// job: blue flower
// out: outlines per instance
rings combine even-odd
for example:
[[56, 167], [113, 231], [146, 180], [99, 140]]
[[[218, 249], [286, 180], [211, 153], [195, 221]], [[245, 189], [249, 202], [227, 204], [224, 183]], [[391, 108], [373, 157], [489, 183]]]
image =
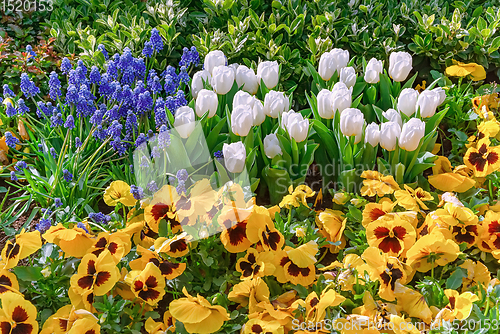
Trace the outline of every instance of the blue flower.
[[69, 72], [72, 68], [71, 62], [70, 62], [68, 58], [64, 57], [61, 63], [61, 68], [60, 66], [61, 71], [65, 74], [69, 74]]
[[7, 102], [6, 109], [6, 115], [9, 117], [13, 117], [17, 114], [17, 110], [16, 109], [12, 104], [11, 102]]
[[140, 115], [152, 109], [153, 105], [153, 100], [151, 96], [149, 91], [143, 92], [145, 93], [140, 94], [137, 102], [136, 109]]
[[113, 80], [117, 80], [118, 76], [118, 72], [117, 65], [115, 61], [108, 61], [108, 65], [106, 70], [106, 74]]
[[152, 94], [157, 94], [161, 92], [163, 88], [159, 78], [158, 76], [154, 76], [153, 80], [152, 81], [148, 81], [148, 88], [154, 93]]
[[148, 186], [148, 190], [152, 193], [154, 193], [158, 191], [158, 187], [155, 181], [153, 180], [149, 182], [147, 186]]
[[28, 75], [26, 73], [22, 73], [21, 76], [21, 80], [20, 87], [23, 94], [28, 98], [29, 98], [36, 95], [40, 93], [40, 89], [35, 85], [33, 81], [30, 80]]
[[54, 100], [54, 101], [62, 95], [61, 90], [61, 84], [57, 74], [55, 71], [52, 71], [50, 75], [49, 82], [49, 94], [52, 100]]
[[5, 134], [5, 142], [8, 147], [16, 149], [16, 144], [20, 143], [19, 142], [19, 140], [17, 137], [13, 136], [11, 132], [9, 131], [8, 130]]
[[107, 224], [111, 221], [111, 217], [100, 212], [98, 213], [91, 213], [89, 214], [89, 218], [96, 223], [101, 224]]
[[76, 105], [78, 101], [78, 97], [79, 97], [78, 91], [75, 85], [71, 84], [70, 84], [67, 89], [65, 100], [67, 105], [71, 104]]
[[134, 185], [131, 185], [130, 192], [136, 200], [140, 200], [144, 197], [144, 193], [142, 188], [138, 186]]
[[81, 228], [82, 229], [87, 233], [89, 233], [89, 232], [86, 227], [84, 223], [80, 222], [77, 223], [77, 228]]
[[133, 66], [136, 72], [136, 77], [139, 79], [144, 78], [144, 77], [146, 73], [146, 66], [143, 58], [137, 58], [139, 59], [135, 59], [134, 62]]
[[73, 179], [73, 174], [72, 174], [66, 169], [64, 169], [63, 172], [63, 178], [64, 178], [66, 182], [71, 182]]
[[60, 198], [55, 198], [54, 200], [54, 204], [56, 208], [58, 208], [62, 206], [63, 204]]
[[55, 114], [50, 118], [51, 122], [51, 126], [54, 127], [58, 127], [62, 125], [63, 125], [64, 121], [63, 122], [62, 114], [60, 113], [56, 113], [58, 114]]
[[27, 163], [24, 161], [21, 160], [17, 162], [14, 168], [15, 168], [16, 171], [22, 171], [23, 169], [27, 169]]
[[107, 136], [107, 130], [103, 129], [102, 125], [98, 125], [96, 129], [93, 134], [93, 136], [101, 141], [105, 140], [105, 139]]
[[108, 97], [112, 95], [114, 91], [114, 88], [109, 80], [109, 75], [106, 73], [104, 73], [101, 77], [99, 89], [99, 93], [101, 96]]
[[142, 156], [140, 164], [140, 167], [144, 168], [148, 168], [149, 166], [149, 161], [147, 157], [146, 156]]
[[87, 74], [87, 68], [82, 60], [80, 60], [82, 59], [78, 60], [77, 65], [77, 70], [80, 69], [84, 76], [85, 75]]
[[23, 99], [19, 99], [18, 102], [17, 112], [19, 115], [23, 115], [28, 112], [29, 112], [29, 108], [26, 105]]
[[180, 180], [179, 180], [178, 184], [176, 188], [177, 193], [180, 194], [185, 193], [186, 189], [185, 186], [185, 182]]
[[188, 67], [192, 64], [196, 67], [199, 63], [199, 59], [200, 61], [199, 54], [195, 46], [192, 46], [190, 51], [187, 47], [183, 47], [183, 53], [181, 57], [181, 59], [179, 63], [179, 66], [184, 66]]
[[50, 109], [49, 110], [48, 105], [51, 106], [51, 104], [47, 104], [47, 105], [42, 101], [38, 101], [37, 104], [37, 112], [36, 110], [37, 115], [39, 118], [43, 118], [45, 116], [51, 116], [52, 114], [52, 108]]
[[224, 158], [223, 156], [223, 152], [219, 150], [220, 151], [216, 151], [214, 154], [214, 157], [219, 160], [223, 159]]
[[170, 132], [166, 126], [167, 125], [162, 125], [160, 128], [158, 136], [158, 146], [162, 149], [163, 149], [169, 146], [171, 142], [170, 133]]
[[72, 115], [68, 115], [66, 119], [66, 122], [64, 123], [64, 127], [69, 129], [71, 130], [75, 128], [75, 124], [74, 119]]
[[18, 181], [18, 179], [15, 173], [15, 171], [11, 171], [10, 174], [11, 181]]
[[75, 140], [75, 146], [77, 149], [81, 147], [82, 145], [82, 143], [79, 137], [76, 137]]
[[110, 136], [115, 139], [120, 138], [122, 129], [123, 126], [116, 120], [114, 120], [107, 130], [107, 135]]
[[187, 180], [188, 176], [188, 171], [187, 173], [186, 169], [180, 169], [176, 174], [176, 176], [179, 181], [183, 181], [183, 182]]
[[50, 151], [50, 153], [54, 159], [57, 159], [57, 154], [54, 148], [52, 146], [49, 151]]
[[29, 55], [28, 60], [32, 59], [30, 58], [34, 58], [36, 57], [36, 53], [33, 50], [31, 46], [32, 45], [27, 45], [26, 47], [26, 51]]
[[101, 76], [99, 70], [97, 66], [92, 66], [91, 71], [89, 77], [89, 82], [92, 84], [99, 84], [101, 79]]
[[106, 50], [104, 45], [103, 44], [99, 44], [98, 49], [103, 55], [106, 60], [110, 59], [109, 58], [109, 56], [107, 50]]
[[156, 128], [160, 128], [162, 125], [167, 124], [167, 122], [165, 110], [165, 101], [160, 96], [156, 99], [154, 111], [155, 115], [154, 116], [156, 127]]
[[144, 143], [147, 142], [147, 138], [145, 134], [144, 133], [140, 133], [136, 140], [135, 145], [136, 148], [140, 146]]
[[43, 218], [38, 222], [40, 223], [36, 224], [35, 229], [42, 233], [46, 232], [52, 225], [51, 219], [49, 218]]
[[3, 87], [3, 95], [5, 98], [8, 97], [15, 97], [15, 95], [13, 91], [11, 90], [7, 84], [4, 84]]
[[151, 35], [150, 40], [153, 50], [158, 52], [162, 50], [163, 48], [163, 43], [162, 38], [159, 34], [158, 30], [155, 28], [154, 27], [151, 31]]
[[146, 41], [144, 45], [144, 47], [142, 53], [145, 57], [150, 58], [153, 54], [153, 50], [152, 43], [148, 41]]

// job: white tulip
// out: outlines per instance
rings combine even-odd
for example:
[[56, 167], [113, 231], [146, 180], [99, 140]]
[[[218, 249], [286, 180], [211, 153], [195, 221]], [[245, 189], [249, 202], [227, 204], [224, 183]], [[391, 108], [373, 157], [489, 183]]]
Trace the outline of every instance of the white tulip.
[[389, 121], [391, 122], [382, 123], [380, 133], [380, 146], [386, 150], [393, 151], [396, 147], [397, 141], [401, 133], [401, 127], [395, 122]]
[[280, 155], [283, 153], [282, 152], [279, 141], [276, 134], [268, 134], [264, 139], [263, 146], [264, 144], [264, 151], [267, 157], [271, 159], [273, 159], [276, 155]]
[[266, 117], [266, 115], [264, 112], [264, 107], [262, 102], [256, 98], [254, 96], [254, 102], [252, 110], [253, 112], [253, 126], [257, 126], [263, 123]]
[[237, 69], [238, 69], [240, 65], [236, 63], [231, 63], [233, 64], [226, 65], [233, 70], [235, 77], [236, 79]]
[[223, 52], [219, 50], [215, 50], [210, 52], [205, 56], [204, 63], [204, 69], [208, 71], [211, 75], [213, 75], [213, 71], [215, 67], [219, 66], [223, 66], [226, 65], [227, 60]]
[[264, 101], [264, 113], [268, 116], [274, 118], [278, 118], [278, 115], [289, 110], [289, 100], [283, 92], [279, 92], [271, 90], [266, 95]]
[[177, 109], [175, 113], [174, 126], [175, 130], [177, 131], [182, 138], [188, 138], [190, 134], [194, 131], [195, 127], [195, 113], [193, 109], [187, 106], [182, 106]]
[[218, 97], [216, 93], [210, 90], [202, 89], [198, 94], [195, 105], [196, 114], [201, 118], [207, 111], [209, 112], [208, 117], [209, 118], [213, 117], [216, 114], [218, 106]]
[[317, 98], [317, 107], [319, 116], [326, 119], [332, 119], [334, 116], [333, 101], [334, 95], [330, 90], [326, 89], [323, 89], [318, 93]]
[[303, 118], [302, 114], [295, 112], [292, 109], [290, 112], [283, 114], [282, 124], [287, 130], [289, 134], [291, 139], [293, 138], [297, 142], [301, 142], [307, 139], [308, 132], [309, 126], [309, 120]]
[[323, 53], [320, 59], [318, 70], [319, 75], [321, 76], [323, 80], [328, 81], [337, 70], [338, 74], [342, 68], [346, 67], [349, 60], [349, 51], [335, 48], [328, 52]]
[[383, 71], [383, 64], [381, 60], [377, 60], [376, 58], [371, 58], [366, 67], [364, 76], [364, 80], [368, 83], [374, 84], [379, 82], [380, 78], [380, 73], [384, 72]]
[[346, 137], [353, 136], [358, 136], [362, 133], [364, 122], [364, 115], [359, 109], [355, 108], [347, 108], [341, 113], [340, 118], [340, 125], [341, 131]]
[[444, 89], [440, 87], [438, 87], [431, 90], [440, 96], [439, 97], [438, 106], [442, 104], [446, 98], [446, 93]]
[[420, 111], [420, 117], [425, 118], [432, 117], [436, 112], [437, 107], [438, 107], [441, 100], [441, 95], [438, 91], [428, 90], [424, 90], [419, 96], [417, 102], [417, 107]]
[[218, 94], [223, 95], [227, 94], [231, 89], [235, 80], [235, 75], [233, 69], [227, 66], [218, 66], [213, 69], [212, 76], [211, 84], [213, 88]]
[[399, 141], [399, 147], [407, 151], [414, 151], [418, 148], [420, 141], [425, 135], [425, 124], [422, 120], [415, 118], [411, 118], [408, 122], [403, 125]]
[[233, 108], [240, 105], [247, 105], [251, 107], [253, 107], [254, 101], [254, 97], [247, 92], [243, 91], [237, 91], [233, 98]]
[[410, 54], [406, 52], [391, 52], [389, 60], [389, 75], [394, 81], [399, 82], [406, 80], [412, 68], [412, 58]]
[[236, 173], [241, 173], [245, 169], [246, 151], [244, 144], [240, 141], [235, 143], [230, 144], [224, 143], [223, 148], [224, 163], [229, 172]]
[[192, 97], [196, 99], [198, 94], [200, 90], [204, 89], [204, 82], [210, 83], [211, 81], [211, 74], [206, 70], [202, 70], [197, 72], [196, 72], [193, 77], [191, 85], [191, 93]]
[[379, 142], [380, 138], [380, 134], [379, 125], [373, 122], [372, 121], [365, 129], [365, 143], [369, 143], [371, 146], [375, 147]]
[[398, 100], [397, 107], [399, 111], [403, 113], [407, 116], [411, 116], [412, 115], [416, 112], [417, 108], [417, 103], [419, 96], [419, 92], [414, 89], [410, 88], [406, 88], [401, 91], [401, 92], [398, 98]]
[[247, 105], [240, 105], [232, 109], [231, 118], [231, 128], [233, 133], [239, 136], [247, 136], [249, 132], [253, 125], [253, 112], [251, 107]]
[[332, 107], [335, 113], [337, 111], [341, 113], [346, 109], [350, 107], [352, 102], [352, 87], [348, 88], [343, 82], [337, 82], [332, 89], [333, 98], [333, 102]]
[[244, 65], [240, 65], [236, 72], [236, 80], [238, 87], [242, 87], [243, 90], [255, 96], [258, 90], [259, 82], [254, 70]]
[[352, 67], [345, 67], [340, 70], [340, 75], [339, 79], [341, 83], [342, 82], [349, 88], [354, 86], [356, 82], [356, 76], [355, 69]]
[[391, 108], [384, 112], [382, 112], [382, 116], [388, 120], [389, 121], [396, 122], [401, 128], [402, 124], [402, 120], [401, 115], [397, 110]]
[[273, 89], [278, 84], [279, 80], [279, 66], [277, 61], [264, 61], [259, 64], [257, 70], [257, 78], [259, 85], [263, 79], [265, 86], [269, 89]]

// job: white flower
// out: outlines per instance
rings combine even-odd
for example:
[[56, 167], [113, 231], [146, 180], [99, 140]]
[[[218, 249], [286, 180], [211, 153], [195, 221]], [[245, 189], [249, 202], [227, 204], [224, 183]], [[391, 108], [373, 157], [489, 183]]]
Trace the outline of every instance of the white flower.
[[277, 61], [264, 61], [259, 64], [257, 70], [257, 77], [259, 85], [262, 79], [264, 83], [268, 89], [273, 89], [278, 84], [279, 80], [279, 66]]
[[273, 159], [276, 155], [280, 155], [283, 153], [282, 152], [279, 141], [276, 134], [268, 134], [264, 139], [264, 149], [265, 153], [268, 158]]
[[256, 98], [254, 96], [254, 101], [252, 110], [253, 112], [253, 126], [257, 126], [263, 123], [266, 117], [266, 115], [264, 112], [264, 107], [262, 102]]
[[402, 124], [402, 121], [401, 114], [396, 110], [391, 108], [384, 112], [382, 112], [382, 116], [388, 120], [388, 121], [392, 121], [397, 123], [401, 128]]
[[211, 80], [211, 75], [208, 71], [204, 70], [203, 70], [196, 72], [193, 77], [191, 85], [191, 94], [194, 99], [196, 99], [199, 91], [204, 88], [204, 81], [210, 84]]
[[337, 110], [341, 113], [346, 109], [350, 107], [352, 102], [352, 87], [348, 88], [343, 82], [337, 82], [332, 89], [333, 98], [333, 102], [332, 107], [335, 113]]
[[365, 143], [369, 143], [371, 146], [375, 147], [379, 142], [380, 138], [380, 134], [379, 125], [373, 122], [372, 121], [365, 129]]
[[391, 52], [389, 60], [389, 75], [394, 81], [399, 82], [406, 80], [412, 68], [412, 58], [410, 54], [406, 52]]
[[333, 101], [334, 95], [330, 90], [326, 89], [323, 89], [318, 93], [317, 98], [317, 107], [319, 116], [326, 119], [332, 119], [334, 116]]
[[182, 106], [177, 109], [175, 113], [175, 117], [174, 124], [175, 129], [179, 134], [183, 138], [188, 138], [190, 134], [194, 131], [195, 127], [195, 114], [193, 109], [187, 106]]
[[367, 83], [372, 83], [370, 84], [378, 83], [380, 79], [380, 75], [383, 71], [383, 64], [381, 60], [377, 60], [376, 58], [372, 58], [368, 63], [365, 70], [364, 79]]
[[391, 122], [382, 123], [380, 133], [380, 146], [386, 150], [393, 151], [396, 147], [397, 141], [401, 133], [401, 129], [399, 125], [395, 122], [389, 121]]
[[340, 70], [340, 79], [339, 77], [340, 82], [342, 82], [349, 88], [354, 86], [356, 82], [356, 76], [355, 69], [352, 67], [345, 67]]
[[234, 70], [227, 66], [218, 66], [213, 69], [212, 76], [211, 84], [213, 88], [218, 94], [223, 95], [227, 94], [231, 89], [233, 85], [235, 78]]
[[239, 105], [233, 109], [233, 111], [231, 114], [231, 128], [233, 133], [239, 136], [247, 136], [250, 130], [253, 126], [253, 112], [251, 107], [247, 105]]
[[303, 118], [302, 114], [290, 110], [289, 112], [283, 114], [282, 121], [282, 126], [286, 128], [291, 138], [295, 139], [296, 142], [301, 142], [307, 139], [308, 132], [309, 126], [309, 120]]
[[236, 75], [236, 80], [238, 87], [242, 87], [243, 90], [253, 95], [257, 94], [259, 83], [258, 79], [253, 69], [249, 68], [245, 65], [241, 65], [237, 68]]
[[417, 108], [419, 108], [421, 117], [424, 118], [432, 117], [436, 112], [437, 107], [438, 107], [441, 100], [441, 95], [438, 91], [430, 90], [424, 90], [419, 96], [417, 102]]
[[364, 115], [359, 109], [353, 108], [346, 108], [342, 113], [340, 117], [340, 125], [341, 131], [346, 137], [353, 136], [360, 136], [362, 133], [364, 122]]
[[207, 111], [209, 112], [208, 117], [209, 118], [213, 117], [216, 114], [218, 106], [218, 97], [216, 93], [210, 90], [202, 89], [198, 94], [196, 101], [195, 107], [196, 113], [198, 117], [202, 117]]
[[425, 136], [425, 124], [422, 120], [415, 118], [411, 118], [408, 122], [404, 124], [399, 138], [399, 147], [407, 151], [414, 151], [417, 149], [421, 139]]
[[337, 70], [338, 74], [342, 68], [346, 67], [349, 61], [349, 52], [346, 50], [336, 48], [328, 52], [323, 53], [320, 59], [318, 70], [318, 74], [322, 77], [323, 80], [328, 81]]
[[218, 66], [222, 66], [226, 65], [226, 58], [223, 52], [219, 50], [209, 52], [205, 57], [204, 62], [204, 69], [208, 71], [212, 76], [213, 74], [213, 69]]
[[268, 116], [274, 118], [278, 118], [278, 115], [289, 110], [289, 99], [285, 96], [283, 92], [278, 92], [271, 90], [266, 95], [264, 101], [264, 113]]
[[419, 92], [414, 89], [410, 88], [406, 88], [401, 91], [401, 92], [398, 98], [398, 101], [397, 106], [398, 110], [405, 114], [406, 116], [410, 116], [414, 114], [416, 111], [417, 107], [417, 103], [419, 96]]
[[229, 172], [236, 173], [241, 173], [245, 169], [246, 151], [244, 144], [240, 141], [235, 143], [230, 144], [224, 143], [223, 148], [224, 163]]
[[240, 105], [248, 105], [253, 108], [254, 101], [254, 97], [247, 92], [243, 91], [237, 91], [233, 98], [233, 108]]

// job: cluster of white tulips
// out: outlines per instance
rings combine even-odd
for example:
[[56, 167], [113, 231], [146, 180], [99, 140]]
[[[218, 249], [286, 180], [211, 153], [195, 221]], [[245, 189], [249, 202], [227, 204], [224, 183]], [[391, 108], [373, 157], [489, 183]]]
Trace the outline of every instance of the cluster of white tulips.
[[[426, 90], [420, 93], [413, 88], [406, 88], [402, 90], [397, 101], [397, 109], [389, 109], [382, 114], [387, 121], [379, 125], [375, 123], [368, 124], [365, 128], [365, 121], [363, 113], [359, 109], [350, 108], [352, 101], [352, 88], [356, 82], [356, 76], [353, 68], [347, 66], [349, 59], [348, 50], [334, 49], [329, 52], [324, 53], [321, 57], [319, 64], [318, 73], [323, 80], [329, 80], [336, 71], [339, 76], [339, 81], [333, 86], [332, 90], [323, 89], [316, 95], [318, 115], [326, 119], [333, 119], [336, 112], [340, 112], [340, 130], [346, 137], [355, 136], [354, 144], [361, 140], [364, 128], [365, 143], [375, 146], [379, 144], [383, 148], [389, 151], [395, 150], [397, 144], [406, 151], [413, 151], [417, 149], [420, 141], [425, 135], [425, 123], [419, 118], [413, 117], [403, 125], [400, 112], [409, 117], [416, 116], [417, 110], [422, 119], [431, 117], [436, 113], [437, 107], [444, 102], [446, 96], [442, 87], [431, 90]], [[412, 58], [410, 54], [405, 52], [393, 52], [389, 59], [389, 74], [394, 81], [399, 82], [406, 80], [412, 68]], [[366, 65], [364, 79], [366, 83], [375, 84], [380, 81], [380, 75], [384, 70], [382, 61], [372, 58]]]

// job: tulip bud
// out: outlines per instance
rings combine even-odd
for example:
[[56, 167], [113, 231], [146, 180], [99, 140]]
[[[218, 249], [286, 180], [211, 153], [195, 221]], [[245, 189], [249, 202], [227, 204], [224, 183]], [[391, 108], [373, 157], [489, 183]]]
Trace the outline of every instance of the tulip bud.
[[246, 151], [244, 144], [240, 141], [235, 143], [230, 144], [224, 143], [223, 148], [223, 153], [225, 166], [229, 172], [236, 173], [241, 173], [245, 169]]
[[378, 60], [374, 58], [371, 58], [366, 67], [364, 76], [364, 80], [368, 83], [374, 84], [379, 82], [380, 78], [379, 76], [383, 71], [383, 64], [381, 60]]
[[279, 78], [279, 66], [277, 61], [264, 61], [259, 64], [257, 70], [257, 78], [259, 85], [262, 79], [264, 83], [268, 89], [273, 89], [278, 84]]
[[253, 112], [253, 126], [257, 126], [263, 123], [266, 117], [266, 115], [264, 112], [264, 107], [261, 101], [254, 97], [254, 102], [252, 110]]
[[356, 82], [356, 76], [355, 69], [352, 67], [345, 67], [340, 70], [340, 79], [339, 77], [340, 82], [342, 82], [349, 88], [354, 86]]
[[397, 123], [390, 121], [391, 122], [382, 123], [380, 133], [380, 146], [386, 150], [393, 151], [396, 147], [397, 141], [401, 133], [401, 128]]
[[239, 136], [247, 136], [249, 132], [253, 125], [253, 112], [251, 107], [247, 105], [239, 105], [233, 109], [231, 116], [231, 128], [233, 133]]
[[264, 101], [264, 113], [268, 116], [274, 118], [278, 118], [278, 115], [289, 110], [289, 99], [285, 96], [283, 92], [278, 92], [271, 90], [266, 95]]
[[226, 66], [218, 66], [213, 69], [211, 84], [213, 88], [218, 94], [223, 95], [227, 94], [231, 89], [233, 85], [235, 76], [234, 71], [230, 67]]
[[204, 69], [208, 71], [211, 75], [213, 75], [213, 71], [215, 67], [220, 66], [225, 66], [227, 61], [227, 60], [223, 52], [219, 50], [215, 50], [210, 52], [205, 56], [204, 63]]
[[336, 48], [328, 52], [323, 53], [320, 59], [318, 71], [319, 75], [321, 76], [323, 80], [328, 81], [337, 70], [338, 74], [342, 68], [346, 67], [349, 60], [349, 52], [346, 50]]
[[333, 102], [332, 107], [334, 111], [338, 111], [341, 113], [346, 109], [350, 107], [352, 102], [352, 88], [348, 88], [343, 82], [337, 82], [334, 86], [332, 90], [333, 98]]
[[401, 92], [398, 98], [398, 101], [397, 106], [398, 110], [405, 114], [406, 116], [410, 116], [414, 114], [416, 111], [417, 107], [417, 103], [419, 96], [419, 92], [414, 89], [410, 88], [406, 88], [401, 91]]
[[240, 65], [236, 63], [231, 63], [233, 64], [226, 65], [233, 70], [235, 78], [236, 78], [237, 69], [238, 69]]
[[421, 139], [425, 136], [425, 124], [422, 120], [415, 118], [411, 118], [408, 122], [403, 125], [401, 133], [399, 139], [400, 137], [399, 143], [399, 147], [407, 151], [414, 151], [417, 149]]
[[253, 107], [254, 101], [254, 97], [247, 92], [243, 91], [239, 91], [234, 95], [233, 102], [233, 108], [240, 105], [247, 105], [251, 107]]
[[431, 90], [440, 96], [439, 97], [438, 106], [442, 104], [446, 98], [446, 93], [443, 88], [439, 87], [435, 88]]
[[341, 131], [346, 137], [353, 136], [358, 136], [362, 133], [364, 122], [364, 116], [362, 112], [358, 109], [354, 108], [347, 108], [341, 113], [340, 120], [340, 125]]
[[195, 107], [196, 113], [198, 117], [202, 117], [207, 111], [209, 112], [208, 117], [209, 118], [213, 117], [216, 114], [218, 106], [218, 97], [216, 93], [210, 90], [202, 89], [198, 94], [196, 101]]
[[301, 142], [307, 139], [308, 132], [309, 126], [309, 120], [303, 118], [302, 114], [295, 112], [292, 110], [283, 116], [282, 123], [286, 128], [289, 134], [291, 139], [293, 138], [297, 142]]
[[253, 95], [257, 94], [259, 82], [254, 70], [244, 65], [240, 65], [236, 71], [236, 80], [238, 87], [242, 87], [243, 90]]
[[283, 153], [282, 152], [279, 141], [276, 134], [268, 134], [264, 139], [263, 146], [264, 144], [264, 151], [265, 153], [268, 158], [273, 159], [276, 155], [280, 155]]
[[326, 89], [323, 89], [318, 93], [317, 98], [317, 107], [319, 116], [326, 119], [332, 119], [334, 116], [333, 101], [334, 95], [330, 90]]
[[389, 60], [389, 75], [394, 81], [399, 82], [406, 80], [412, 68], [412, 58], [410, 54], [406, 52], [391, 52]]
[[380, 138], [380, 134], [379, 125], [373, 122], [372, 121], [365, 129], [365, 143], [369, 143], [371, 146], [375, 147], [379, 142]]
[[177, 109], [175, 113], [174, 128], [179, 134], [182, 138], [188, 138], [190, 134], [194, 131], [195, 127], [195, 113], [193, 109], [187, 106], [182, 106]]
[[193, 77], [191, 85], [191, 93], [192, 97], [196, 99], [198, 94], [200, 90], [204, 88], [204, 81], [208, 83], [212, 82], [211, 81], [211, 77], [210, 73], [206, 70], [202, 70], [197, 72], [196, 72]]
[[400, 113], [394, 109], [391, 108], [386, 111], [382, 113], [383, 117], [387, 119], [388, 121], [392, 121], [396, 123], [401, 127], [402, 125], [402, 119]]
[[439, 92], [431, 90], [424, 90], [419, 96], [417, 102], [417, 108], [419, 108], [421, 117], [424, 118], [432, 117], [435, 113], [441, 99], [441, 95]]

